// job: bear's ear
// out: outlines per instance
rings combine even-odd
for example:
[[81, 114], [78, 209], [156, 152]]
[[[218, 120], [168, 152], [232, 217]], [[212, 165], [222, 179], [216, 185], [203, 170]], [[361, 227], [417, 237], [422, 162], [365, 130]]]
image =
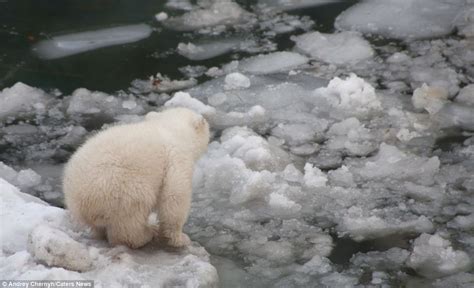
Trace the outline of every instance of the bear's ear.
[[148, 113], [147, 113], [145, 117], [146, 120], [151, 120], [158, 119], [160, 115], [160, 113], [153, 111]]
[[204, 126], [205, 128], [205, 126], [207, 122], [204, 117], [200, 115], [200, 116], [195, 119], [193, 124], [195, 129], [198, 130], [202, 129]]

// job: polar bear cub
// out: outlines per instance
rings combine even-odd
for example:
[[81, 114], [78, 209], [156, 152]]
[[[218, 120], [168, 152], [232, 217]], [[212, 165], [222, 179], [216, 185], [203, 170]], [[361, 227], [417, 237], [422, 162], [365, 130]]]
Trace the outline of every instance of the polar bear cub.
[[[73, 217], [91, 227], [96, 234], [106, 236], [111, 245], [126, 245], [132, 248], [138, 248], [148, 243], [155, 235], [167, 241], [168, 245], [178, 247], [187, 245], [191, 240], [182, 231], [190, 208], [192, 188], [192, 180], [194, 165], [198, 158], [206, 151], [209, 140], [209, 125], [202, 116], [186, 108], [172, 108], [159, 113], [151, 112], [147, 114], [144, 121], [138, 123], [115, 126], [100, 132], [91, 138], [75, 152], [65, 167], [63, 183], [66, 204]], [[148, 216], [154, 212], [158, 214], [159, 228], [155, 229], [148, 224]]]

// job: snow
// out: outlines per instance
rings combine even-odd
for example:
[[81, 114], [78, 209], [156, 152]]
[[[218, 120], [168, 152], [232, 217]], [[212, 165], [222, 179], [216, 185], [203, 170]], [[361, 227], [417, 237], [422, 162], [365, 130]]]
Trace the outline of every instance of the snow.
[[[295, 42], [295, 49], [296, 51], [307, 55], [315, 59], [329, 63], [340, 65], [355, 63], [373, 57], [374, 53], [369, 42], [367, 41], [356, 32], [346, 31], [334, 34], [328, 34], [317, 32], [306, 33], [298, 36], [294, 36], [290, 39]], [[351, 49], [347, 49], [347, 47], [351, 47]]]
[[376, 34], [391, 38], [404, 39], [420, 39], [438, 37], [450, 34], [454, 29], [452, 23], [467, 4], [465, 4], [465, 0], [442, 0], [434, 6], [431, 0], [406, 0], [402, 1], [394, 0], [366, 0], [351, 7], [338, 16], [335, 23], [337, 28], [343, 30], [352, 30], [359, 31], [365, 34]]
[[54, 59], [61, 58], [101, 48], [111, 46], [136, 42], [149, 37], [152, 32], [152, 28], [145, 24], [134, 24], [136, 25], [121, 26], [91, 31], [55, 36], [48, 40], [41, 41], [35, 45], [33, 49], [41, 59]]
[[79, 280], [94, 279], [96, 287], [129, 287], [133, 285], [153, 285], [157, 287], [165, 287], [171, 285], [176, 285], [186, 287], [217, 287], [218, 279], [216, 270], [209, 262], [209, 254], [201, 247], [194, 244], [185, 250], [177, 252], [165, 252], [159, 247], [148, 247], [141, 250], [130, 250], [124, 247], [109, 247], [104, 241], [92, 239], [90, 233], [70, 222], [68, 211], [50, 206], [37, 198], [21, 192], [0, 177], [0, 210], [2, 215], [1, 219], [0, 240], [2, 251], [0, 255], [0, 273], [4, 278], [14, 280]]
[[469, 268], [471, 261], [469, 256], [465, 252], [453, 249], [449, 240], [444, 239], [440, 236], [436, 234], [432, 235], [426, 234], [421, 234], [414, 242], [413, 250], [408, 260], [408, 266], [413, 268], [421, 275], [430, 278], [437, 278], [465, 271]]
[[44, 224], [41, 224], [34, 228], [29, 235], [28, 242], [28, 251], [36, 260], [49, 266], [60, 267], [70, 270], [82, 272], [91, 270], [93, 265], [93, 261], [86, 246], [85, 245], [74, 240], [65, 233], [58, 229], [56, 229]]
[[295, 68], [308, 62], [308, 60], [306, 57], [294, 52], [275, 52], [268, 54], [264, 55], [260, 55], [248, 58], [240, 61], [239, 65], [239, 69], [246, 72], [254, 74], [267, 74], [285, 71], [288, 71]]

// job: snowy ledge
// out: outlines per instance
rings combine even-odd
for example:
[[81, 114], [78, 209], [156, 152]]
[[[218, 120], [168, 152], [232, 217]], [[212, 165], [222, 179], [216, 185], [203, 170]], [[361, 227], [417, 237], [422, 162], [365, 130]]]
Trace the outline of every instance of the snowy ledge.
[[151, 245], [139, 250], [131, 250], [122, 246], [110, 248], [104, 241], [95, 240], [88, 233], [80, 232], [74, 224], [70, 222], [69, 213], [65, 210], [50, 206], [41, 200], [23, 192], [0, 177], [0, 211], [1, 217], [0, 244], [2, 248], [0, 255], [0, 273], [3, 279], [16, 280], [94, 280], [95, 287], [128, 287], [132, 285], [136, 287], [217, 287], [218, 283], [217, 271], [209, 262], [209, 254], [196, 243], [182, 251], [166, 251], [159, 247]]

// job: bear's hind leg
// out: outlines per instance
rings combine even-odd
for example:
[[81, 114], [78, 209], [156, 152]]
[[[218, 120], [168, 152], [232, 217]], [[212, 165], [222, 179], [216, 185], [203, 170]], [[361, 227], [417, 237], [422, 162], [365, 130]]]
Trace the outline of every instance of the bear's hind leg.
[[[190, 241], [189, 237], [181, 231], [187, 219], [190, 208], [192, 188], [192, 175], [193, 171], [192, 166], [188, 167], [179, 167], [176, 164], [168, 168], [167, 174], [164, 183], [163, 188], [159, 196], [157, 206], [158, 206], [159, 230], [158, 236], [165, 239], [167, 244], [173, 247], [182, 247], [188, 245]], [[177, 163], [192, 163], [192, 161], [177, 161]]]
[[153, 237], [153, 233], [152, 229], [148, 226], [146, 219], [137, 219], [132, 217], [132, 218], [126, 220], [120, 221], [120, 220], [107, 227], [107, 239], [111, 245], [125, 245], [133, 249], [139, 248], [145, 245], [151, 241]]

